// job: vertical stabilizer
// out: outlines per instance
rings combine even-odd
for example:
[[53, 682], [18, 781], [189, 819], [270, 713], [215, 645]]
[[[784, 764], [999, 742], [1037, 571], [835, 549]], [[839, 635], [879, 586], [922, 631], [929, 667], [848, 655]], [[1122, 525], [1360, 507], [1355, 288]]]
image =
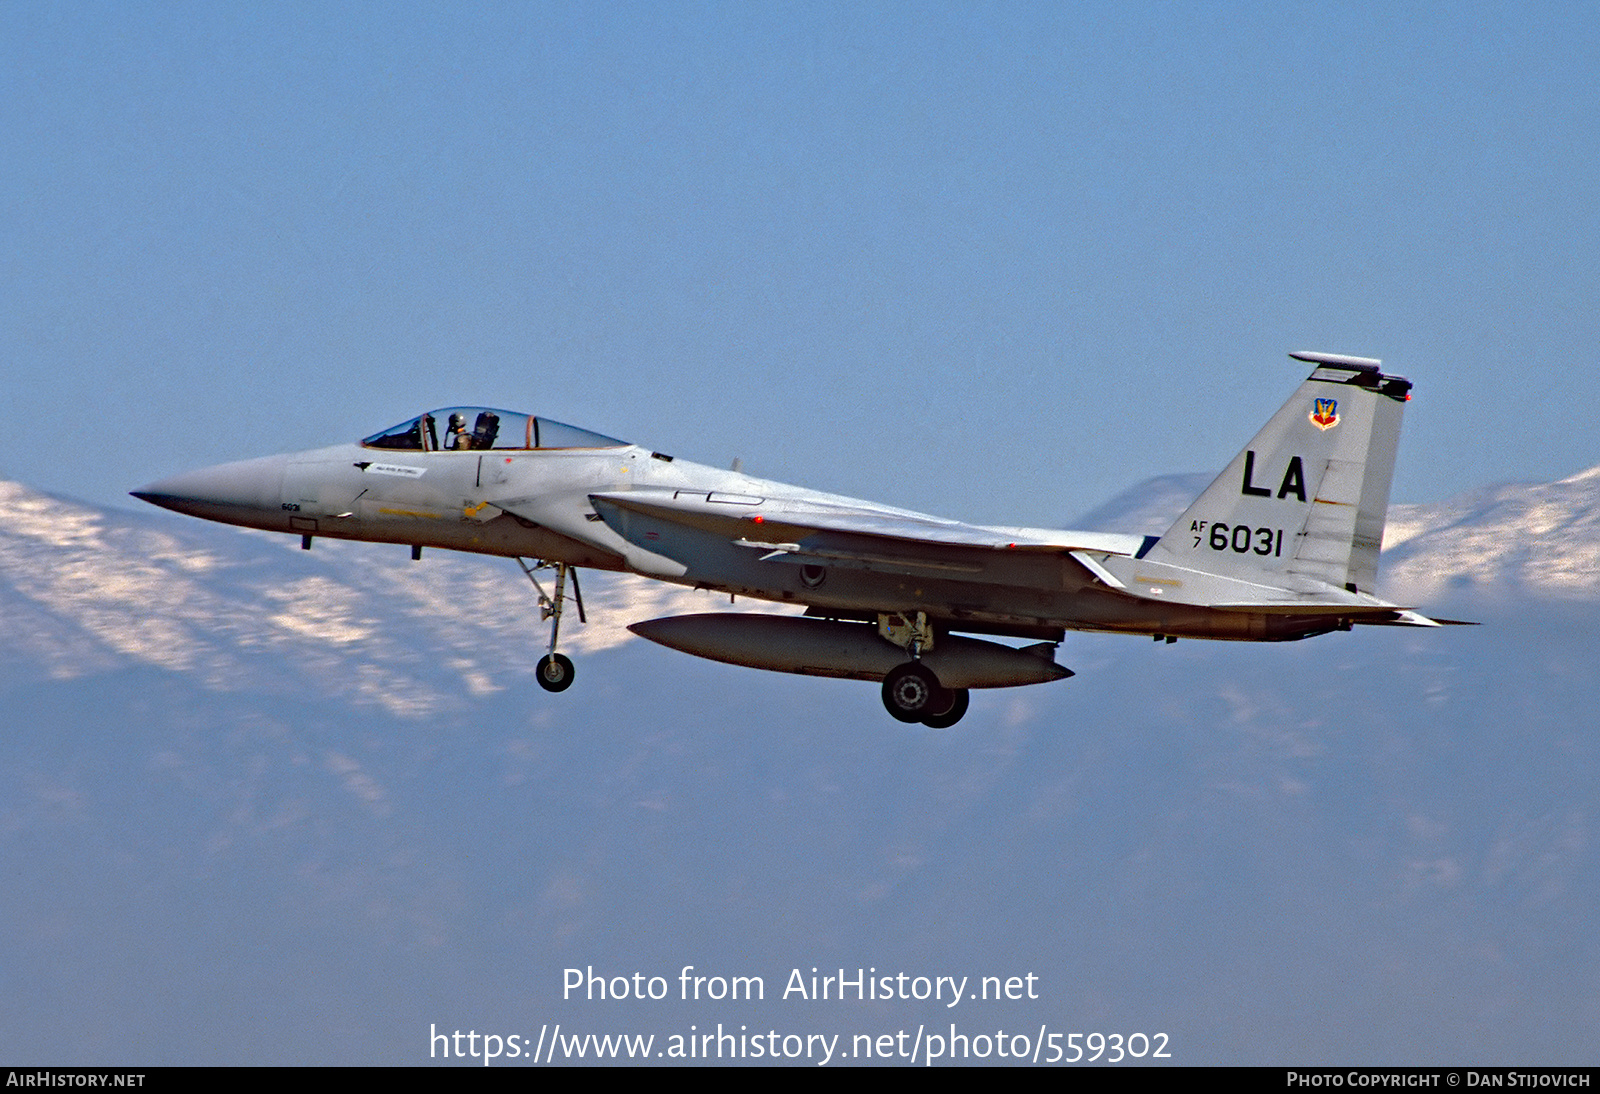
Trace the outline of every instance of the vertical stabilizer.
[[1309, 378], [1149, 552], [1150, 558], [1194, 570], [1278, 585], [1296, 575], [1354, 591], [1370, 591], [1375, 581], [1403, 409], [1412, 383], [1402, 378], [1383, 374], [1379, 360], [1301, 351], [1290, 356], [1316, 366]]

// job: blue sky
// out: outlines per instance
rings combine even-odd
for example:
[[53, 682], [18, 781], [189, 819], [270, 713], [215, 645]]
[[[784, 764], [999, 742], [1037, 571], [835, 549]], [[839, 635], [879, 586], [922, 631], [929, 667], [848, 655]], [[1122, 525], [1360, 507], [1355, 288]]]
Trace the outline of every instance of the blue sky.
[[1600, 15], [1593, 5], [1103, 4], [45, 4], [16, 0], [0, 35], [0, 361], [10, 413], [0, 473], [52, 491], [122, 505], [127, 490], [186, 467], [358, 438], [431, 406], [468, 403], [528, 410], [700, 460], [971, 520], [1056, 525], [1150, 474], [1221, 468], [1304, 375], [1284, 354], [1306, 348], [1375, 356], [1418, 383], [1401, 448], [1395, 500], [1430, 501], [1491, 481], [1556, 479], [1600, 462], [1591, 407], [1600, 405], [1595, 256], [1600, 254], [1600, 83], [1592, 77]]

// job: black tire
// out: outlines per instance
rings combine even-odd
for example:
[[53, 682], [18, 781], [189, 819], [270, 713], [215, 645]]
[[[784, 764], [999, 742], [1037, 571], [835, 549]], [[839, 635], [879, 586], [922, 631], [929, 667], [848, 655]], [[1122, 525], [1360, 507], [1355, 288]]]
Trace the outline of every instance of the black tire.
[[933, 673], [919, 662], [907, 662], [891, 670], [883, 679], [882, 697], [885, 708], [897, 720], [907, 723], [921, 722], [931, 711], [940, 709], [946, 705], [946, 692]]
[[572, 685], [575, 674], [573, 663], [564, 655], [557, 653], [542, 657], [536, 667], [536, 680], [544, 690], [554, 693], [563, 691]]
[[921, 719], [923, 725], [933, 729], [945, 729], [951, 727], [961, 720], [969, 708], [970, 696], [968, 689], [949, 689], [947, 693], [952, 696], [952, 701], [947, 709], [940, 713], [927, 716]]

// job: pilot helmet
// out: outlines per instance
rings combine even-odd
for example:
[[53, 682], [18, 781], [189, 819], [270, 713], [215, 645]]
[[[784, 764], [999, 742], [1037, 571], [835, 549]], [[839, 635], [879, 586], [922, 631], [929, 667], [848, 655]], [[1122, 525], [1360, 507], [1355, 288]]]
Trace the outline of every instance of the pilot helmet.
[[451, 429], [465, 429], [465, 416], [458, 412], [450, 414], [449, 425]]

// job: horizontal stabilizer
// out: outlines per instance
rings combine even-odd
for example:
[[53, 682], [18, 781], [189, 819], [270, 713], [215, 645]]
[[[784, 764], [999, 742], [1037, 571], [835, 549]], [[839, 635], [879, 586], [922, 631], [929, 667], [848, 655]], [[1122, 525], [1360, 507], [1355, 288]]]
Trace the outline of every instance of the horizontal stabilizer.
[[1228, 611], [1278, 615], [1334, 615], [1345, 617], [1392, 615], [1406, 609], [1366, 593], [1347, 590], [1306, 576], [1290, 575], [1279, 579], [1283, 584], [1269, 584], [1177, 566], [1154, 559], [1072, 552], [1070, 556], [1107, 589], [1136, 599]]
[[1476, 626], [1481, 625], [1474, 621], [1468, 621], [1430, 618], [1412, 610], [1403, 610], [1396, 613], [1395, 618], [1385, 619], [1356, 619], [1355, 622], [1375, 625], [1430, 627], [1457, 626]]

